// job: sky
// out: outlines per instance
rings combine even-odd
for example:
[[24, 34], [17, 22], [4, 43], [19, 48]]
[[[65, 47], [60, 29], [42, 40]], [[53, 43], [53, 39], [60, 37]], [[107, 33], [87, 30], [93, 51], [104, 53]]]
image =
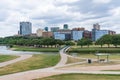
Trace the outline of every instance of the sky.
[[38, 28], [40, 28], [45, 29], [43, 28], [47, 26], [50, 27], [55, 27], [57, 26], [62, 28], [63, 23], [64, 24], [68, 24], [69, 26], [69, 28], [79, 27], [83, 27], [87, 30], [91, 30], [94, 23], [98, 23], [101, 25], [101, 29], [107, 29], [117, 31], [115, 32], [120, 33], [120, 0], [0, 0], [0, 37], [11, 36], [17, 34], [17, 33], [19, 29], [19, 22], [22, 21], [28, 21], [32, 22], [32, 30], [34, 34]]

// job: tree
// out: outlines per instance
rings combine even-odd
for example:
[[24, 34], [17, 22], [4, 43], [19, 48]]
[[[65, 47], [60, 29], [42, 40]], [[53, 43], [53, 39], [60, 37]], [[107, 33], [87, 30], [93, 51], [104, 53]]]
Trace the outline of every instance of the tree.
[[120, 46], [120, 35], [113, 35], [112, 38], [112, 43], [116, 48], [119, 44]]
[[71, 46], [76, 44], [75, 43], [71, 41], [67, 41], [66, 40], [65, 45], [69, 46], [67, 45]]
[[85, 38], [85, 44], [86, 42], [85, 46], [86, 44], [89, 48], [89, 45], [92, 45], [92, 40], [91, 40], [87, 38]]
[[102, 41], [103, 44], [107, 44], [109, 49], [110, 45], [111, 43], [112, 45], [112, 36], [110, 35], [105, 35], [101, 37]]
[[60, 46], [64, 44], [64, 41], [57, 39], [55, 39], [55, 47], [56, 47]]
[[97, 45], [101, 45], [101, 49], [104, 44], [103, 39], [101, 38], [99, 39], [94, 43]]
[[90, 44], [91, 46], [92, 42], [91, 40], [86, 38], [83, 38], [77, 42], [78, 43], [76, 44], [81, 46], [81, 48], [85, 45], [87, 45], [89, 47]]

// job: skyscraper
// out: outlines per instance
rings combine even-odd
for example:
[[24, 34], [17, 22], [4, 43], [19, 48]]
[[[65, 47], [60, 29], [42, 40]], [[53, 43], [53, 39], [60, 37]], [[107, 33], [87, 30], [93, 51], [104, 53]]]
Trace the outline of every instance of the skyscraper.
[[45, 27], [44, 30], [48, 32], [48, 27]]
[[63, 27], [63, 29], [68, 29], [68, 24], [64, 24]]
[[93, 29], [98, 30], [100, 30], [100, 26], [97, 22], [96, 24], [93, 24]]
[[57, 32], [59, 29], [59, 27], [51, 27], [51, 31], [53, 32]]
[[32, 23], [30, 22], [20, 22], [20, 35], [24, 35], [22, 36], [27, 35], [32, 33]]

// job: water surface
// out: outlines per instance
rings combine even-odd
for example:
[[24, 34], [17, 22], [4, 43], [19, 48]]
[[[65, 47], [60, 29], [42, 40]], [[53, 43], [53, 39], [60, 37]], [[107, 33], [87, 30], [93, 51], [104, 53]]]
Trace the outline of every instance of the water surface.
[[24, 51], [16, 51], [10, 50], [10, 48], [6, 46], [0, 46], [0, 54], [11, 54], [9, 55], [14, 54], [49, 54], [47, 53], [51, 54], [58, 53], [56, 52], [36, 52]]

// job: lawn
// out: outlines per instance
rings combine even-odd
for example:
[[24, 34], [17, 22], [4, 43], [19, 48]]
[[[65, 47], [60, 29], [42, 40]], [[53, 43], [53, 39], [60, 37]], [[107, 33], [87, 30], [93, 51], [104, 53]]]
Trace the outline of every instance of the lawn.
[[16, 58], [18, 58], [18, 56], [8, 55], [0, 55], [0, 62], [3, 62], [15, 59]]
[[22, 61], [9, 65], [5, 67], [0, 68], [0, 75], [4, 75], [13, 73], [25, 71], [29, 70], [33, 70], [37, 69], [50, 67], [55, 65], [59, 62], [60, 58], [59, 54], [35, 54], [37, 55], [32, 55], [34, 56], [26, 60]]
[[36, 80], [120, 80], [120, 75], [111, 75], [99, 74], [101, 75], [97, 74], [93, 75], [95, 74], [60, 74], [62, 75], [58, 75], [45, 78], [39, 79], [33, 79]]
[[58, 52], [60, 50], [57, 48], [36, 48], [32, 47], [20, 46], [13, 46], [13, 48], [10, 48], [16, 51], [26, 51], [39, 52]]
[[[74, 54], [78, 57], [82, 58], [91, 59], [97, 59], [97, 56], [95, 54], [89, 53], [91, 54], [87, 53], [89, 54], [85, 53], [69, 53], [69, 54], [74, 56]], [[109, 60], [120, 60], [120, 54], [115, 54], [111, 53], [109, 57]], [[99, 56], [101, 57], [99, 58], [106, 59], [106, 56]]]
[[118, 48], [113, 47], [109, 48], [105, 47], [101, 48], [102, 47], [91, 47], [87, 48], [89, 47], [85, 47], [81, 48], [80, 46], [72, 46], [70, 50], [68, 51], [73, 52], [86, 53], [94, 53], [98, 52], [103, 53], [120, 53], [120, 47]]

